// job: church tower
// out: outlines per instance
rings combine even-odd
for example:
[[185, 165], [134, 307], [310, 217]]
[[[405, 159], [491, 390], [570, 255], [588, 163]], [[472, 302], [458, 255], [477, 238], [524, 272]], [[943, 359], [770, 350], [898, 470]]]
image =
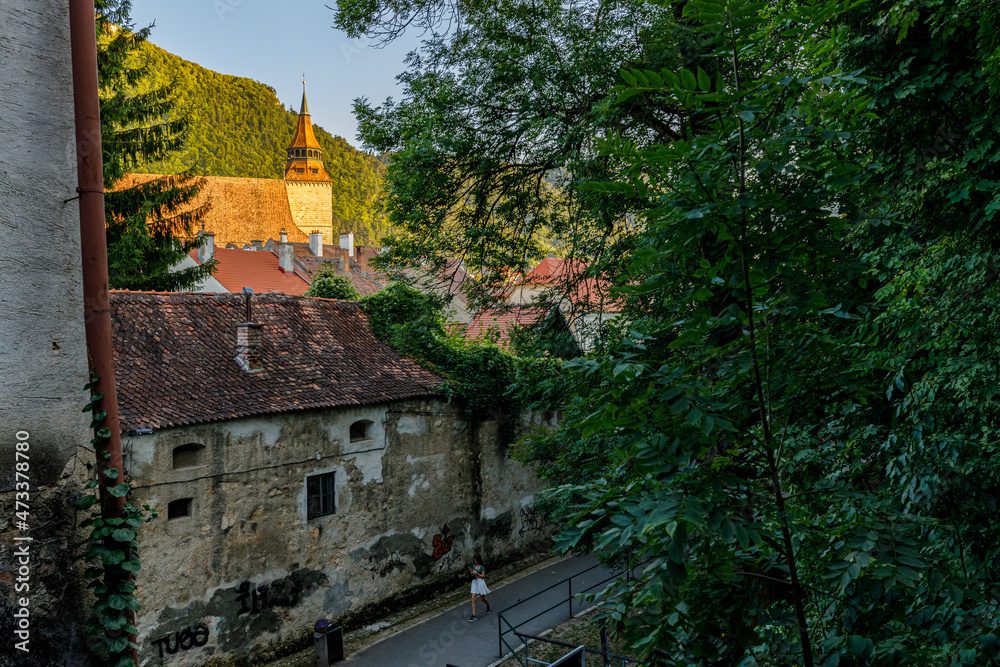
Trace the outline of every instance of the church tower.
[[284, 177], [292, 219], [305, 234], [322, 233], [324, 244], [335, 244], [332, 216], [332, 192], [333, 184], [323, 165], [323, 150], [314, 135], [306, 98], [305, 85], [303, 80], [303, 95], [295, 134], [287, 150]]

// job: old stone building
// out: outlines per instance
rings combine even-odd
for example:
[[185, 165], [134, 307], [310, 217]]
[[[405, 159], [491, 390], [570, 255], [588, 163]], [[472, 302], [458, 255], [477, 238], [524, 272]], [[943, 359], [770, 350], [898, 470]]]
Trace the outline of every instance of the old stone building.
[[408, 599], [462, 580], [475, 551], [494, 564], [521, 557], [547, 536], [532, 507], [537, 483], [531, 471], [508, 459], [494, 423], [471, 424], [436, 391], [442, 380], [375, 339], [358, 304], [272, 294], [266, 296], [115, 293], [112, 301], [122, 423], [131, 435], [126, 438], [126, 466], [135, 487], [135, 501], [160, 508], [164, 514], [141, 531], [143, 567], [138, 594], [143, 607], [139, 620], [142, 665], [198, 665], [219, 654], [240, 653], [274, 643], [290, 646], [307, 637], [319, 617], [363, 620], [397, 608]]

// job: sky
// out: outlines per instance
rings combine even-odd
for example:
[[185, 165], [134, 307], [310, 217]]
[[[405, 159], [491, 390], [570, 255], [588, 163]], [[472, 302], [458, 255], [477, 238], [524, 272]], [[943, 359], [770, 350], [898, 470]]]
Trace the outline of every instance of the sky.
[[304, 69], [309, 107], [313, 123], [359, 147], [352, 107], [354, 98], [365, 97], [378, 104], [390, 96], [399, 99], [401, 90], [394, 79], [404, 69], [403, 60], [407, 52], [420, 45], [418, 36], [406, 34], [397, 42], [383, 48], [373, 48], [367, 40], [352, 40], [332, 26], [334, 0], [132, 0], [132, 19], [137, 28], [155, 22], [149, 41], [172, 53], [214, 71], [251, 78], [273, 87], [284, 105], [299, 110], [302, 92], [302, 75]]

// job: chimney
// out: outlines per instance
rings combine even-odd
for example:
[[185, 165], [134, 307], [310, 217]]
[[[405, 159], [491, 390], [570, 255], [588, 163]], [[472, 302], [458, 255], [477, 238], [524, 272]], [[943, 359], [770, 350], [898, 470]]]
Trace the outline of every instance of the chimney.
[[323, 257], [323, 241], [321, 232], [314, 232], [309, 234], [309, 245], [310, 251], [315, 257]]
[[264, 371], [261, 360], [262, 324], [252, 321], [252, 289], [244, 287], [245, 307], [245, 321], [236, 325], [236, 361], [243, 370], [251, 375]]
[[250, 243], [251, 247], [250, 250], [255, 251], [261, 251], [263, 247], [263, 243], [262, 240], [251, 240]]
[[204, 237], [204, 241], [201, 246], [197, 249], [197, 259], [200, 264], [202, 264], [213, 259], [214, 257], [215, 245], [214, 233], [202, 230], [198, 235]]
[[285, 229], [281, 229], [279, 235], [279, 243], [280, 243], [284, 244], [288, 242], [287, 237], [287, 233]]
[[294, 273], [294, 246], [287, 242], [287, 234], [285, 230], [281, 230], [280, 237], [280, 242], [278, 245], [278, 252], [279, 266], [284, 273], [288, 274]]
[[364, 272], [368, 272], [368, 260], [367, 251], [370, 250], [366, 247], [358, 246], [355, 258], [358, 266], [358, 270]]
[[339, 234], [340, 248], [347, 250], [347, 254], [350, 258], [354, 256], [354, 237], [353, 232]]

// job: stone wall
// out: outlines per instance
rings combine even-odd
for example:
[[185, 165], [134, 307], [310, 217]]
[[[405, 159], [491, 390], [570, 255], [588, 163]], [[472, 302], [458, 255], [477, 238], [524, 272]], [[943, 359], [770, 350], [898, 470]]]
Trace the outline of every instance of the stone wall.
[[292, 218], [296, 225], [306, 234], [318, 232], [323, 234], [323, 244], [336, 245], [337, 241], [333, 231], [332, 208], [332, 183], [324, 182], [285, 180], [286, 187]]
[[[159, 518], [140, 532], [143, 563], [138, 592], [144, 610], [139, 617], [142, 665], [198, 665], [214, 658], [223, 664], [236, 654], [309, 636], [309, 628], [320, 617], [365, 621], [400, 606], [400, 595], [425, 593], [463, 581], [474, 553], [481, 552], [489, 565], [522, 556], [544, 545], [549, 533], [533, 513], [533, 494], [539, 485], [529, 470], [508, 459], [491, 422], [474, 429], [461, 421], [455, 407], [433, 400], [293, 413], [166, 430], [133, 439], [128, 448], [138, 501], [166, 510], [170, 503], [191, 499], [191, 517]], [[333, 472], [335, 483], [335, 514], [307, 520], [306, 477]], [[350, 425], [359, 421], [371, 422], [363, 440], [350, 441]], [[174, 469], [174, 451], [179, 446], [181, 469]]]
[[[75, 458], [79, 446], [89, 443], [88, 420], [80, 411], [85, 399], [86, 363], [80, 254], [68, 4], [43, 0], [4, 0], [0, 5], [0, 216], [4, 233], [0, 255], [0, 469], [0, 664], [35, 665], [81, 665], [86, 657], [81, 635], [80, 584], [70, 563], [69, 546], [74, 518], [73, 495], [83, 489], [70, 474], [86, 469]], [[17, 431], [28, 432], [28, 483], [28, 492], [15, 488], [15, 450]], [[30, 614], [29, 654], [15, 648], [13, 612], [23, 596]], [[20, 530], [15, 522], [16, 493], [26, 493], [28, 531]], [[16, 537], [32, 537], [32, 542], [16, 542]], [[20, 551], [28, 546], [27, 565]]]

